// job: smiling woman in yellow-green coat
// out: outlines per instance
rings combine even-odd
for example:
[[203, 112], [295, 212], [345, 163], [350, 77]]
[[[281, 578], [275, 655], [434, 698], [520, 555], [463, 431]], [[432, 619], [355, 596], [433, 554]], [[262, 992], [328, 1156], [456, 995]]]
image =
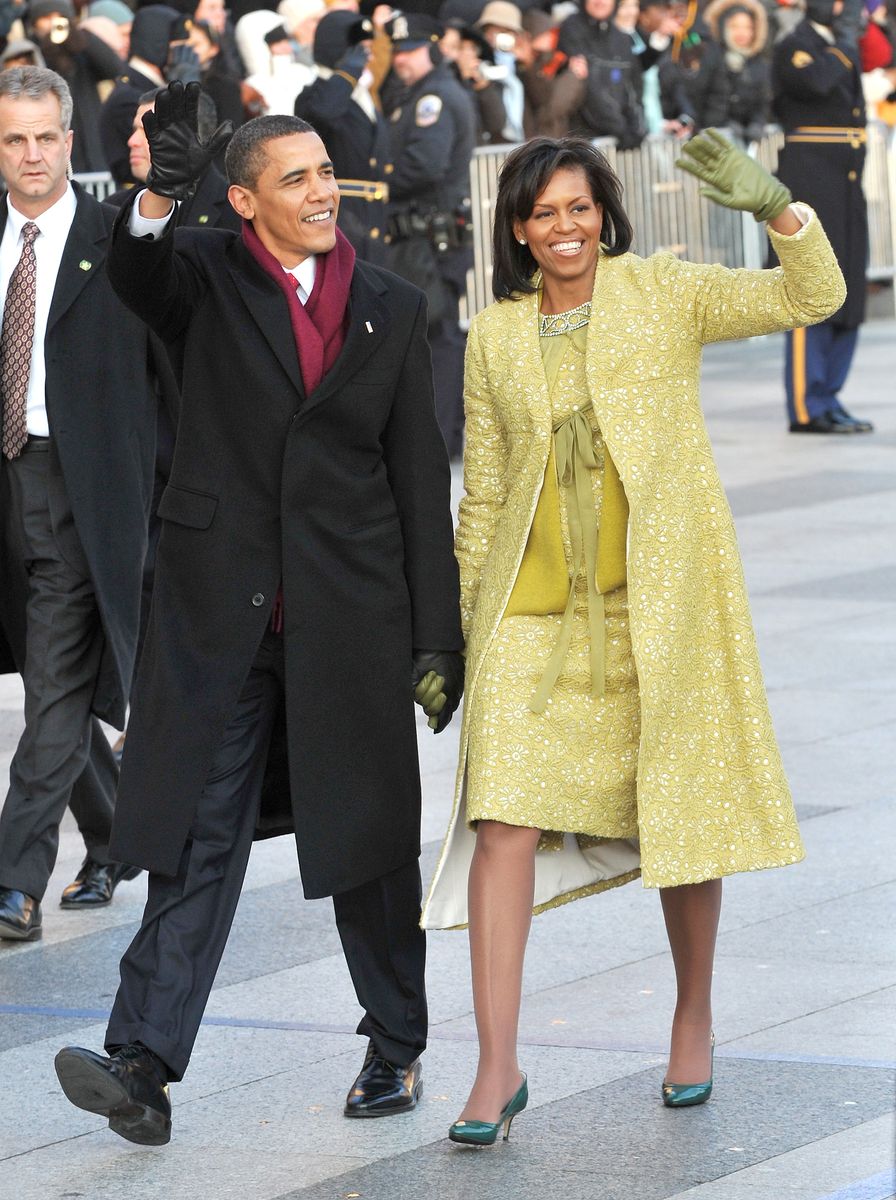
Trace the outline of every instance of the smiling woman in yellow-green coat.
[[843, 302], [843, 279], [817, 216], [745, 155], [710, 130], [688, 144], [681, 164], [704, 182], [704, 195], [766, 221], [781, 267], [754, 271], [688, 263], [664, 253], [644, 259], [628, 252], [632, 235], [617, 179], [599, 153], [585, 141], [538, 139], [510, 154], [502, 174], [495, 217], [495, 303], [473, 320], [467, 349], [465, 486], [456, 538], [466, 649], [466, 697], [454, 812], [422, 921], [428, 929], [469, 925], [481, 1063], [470, 1099], [450, 1137], [482, 1145], [526, 1105], [526, 1085], [515, 1056], [522, 964], [531, 913], [636, 879], [660, 891], [680, 988], [663, 1101], [674, 1106], [701, 1103], [711, 1091], [711, 973], [723, 875], [799, 862], [803, 849], [770, 718], [733, 524], [700, 409], [701, 350], [706, 343], [770, 333], [821, 321]]

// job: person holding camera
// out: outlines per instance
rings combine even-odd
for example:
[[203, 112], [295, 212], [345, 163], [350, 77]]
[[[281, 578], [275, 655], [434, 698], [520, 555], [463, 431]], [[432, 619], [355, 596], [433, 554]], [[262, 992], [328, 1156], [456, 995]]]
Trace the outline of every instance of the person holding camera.
[[477, 120], [477, 145], [499, 144], [508, 140], [506, 136], [507, 116], [500, 82], [505, 70], [496, 66], [494, 51], [479, 30], [467, 25], [460, 19], [453, 18], [447, 22], [445, 32], [440, 42], [440, 50], [449, 62], [460, 83], [473, 99]]
[[47, 67], [62, 76], [68, 85], [74, 105], [71, 165], [75, 173], [107, 170], [107, 162], [100, 130], [101, 101], [96, 85], [104, 80], [114, 80], [124, 69], [124, 63], [110, 46], [88, 30], [77, 28], [75, 10], [70, 0], [31, 0], [27, 12], [28, 35], [37, 43]]
[[459, 301], [466, 288], [466, 274], [472, 263], [472, 249], [466, 242], [469, 206], [469, 169], [476, 138], [476, 118], [472, 100], [443, 59], [437, 45], [445, 28], [427, 14], [409, 13], [396, 15], [385, 27], [393, 47], [392, 70], [405, 89], [391, 115], [391, 160], [395, 165], [390, 177], [389, 230], [392, 246], [392, 270], [424, 290], [428, 303], [428, 334], [432, 352], [437, 418], [451, 458], [459, 458], [463, 443], [463, 411], [462, 386], [465, 337], [459, 325]]

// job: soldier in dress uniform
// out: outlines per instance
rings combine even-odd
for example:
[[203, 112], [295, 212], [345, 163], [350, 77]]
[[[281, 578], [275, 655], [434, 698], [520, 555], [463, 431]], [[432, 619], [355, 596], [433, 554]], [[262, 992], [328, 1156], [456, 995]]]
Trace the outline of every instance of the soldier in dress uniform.
[[384, 26], [393, 44], [393, 71], [405, 89], [391, 115], [393, 172], [389, 176], [389, 229], [392, 246], [391, 269], [426, 291], [438, 421], [452, 459], [461, 456], [463, 440], [463, 363], [465, 336], [459, 325], [459, 300], [466, 287], [466, 274], [472, 263], [472, 248], [468, 245], [469, 213], [469, 168], [476, 137], [476, 118], [473, 102], [441, 57], [437, 44], [444, 30], [438, 21], [424, 13], [399, 14]]
[[339, 226], [361, 259], [387, 267], [385, 219], [388, 194], [387, 172], [391, 172], [389, 128], [369, 88], [368, 62], [374, 30], [370, 20], [348, 10], [335, 10], [324, 15], [315, 32], [313, 54], [319, 77], [298, 94], [293, 113], [314, 126], [330, 153], [340, 190]]
[[835, 23], [843, 9], [843, 0], [806, 0], [806, 18], [776, 45], [773, 63], [774, 111], [786, 137], [777, 168], [778, 177], [816, 210], [835, 251], [849, 291], [842, 308], [824, 323], [786, 333], [785, 386], [791, 433], [851, 434], [872, 431], [872, 424], [849, 415], [838, 398], [849, 371], [865, 309], [865, 275], [868, 252], [868, 228], [866, 204], [861, 181], [865, 155], [866, 131], [860, 65], [855, 51], [839, 37]]

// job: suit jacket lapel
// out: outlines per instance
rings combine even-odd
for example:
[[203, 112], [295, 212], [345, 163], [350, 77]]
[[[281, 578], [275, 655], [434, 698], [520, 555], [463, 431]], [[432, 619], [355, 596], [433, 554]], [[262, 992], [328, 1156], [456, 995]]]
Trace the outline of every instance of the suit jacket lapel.
[[77, 205], [74, 219], [63, 251], [47, 322], [47, 335], [70, 307], [90, 279], [103, 268], [109, 237], [101, 209], [89, 200], [77, 185], [73, 185], [76, 191]]
[[267, 276], [242, 243], [238, 240], [228, 258], [228, 265], [237, 291], [299, 395], [304, 397], [305, 393], [300, 371], [298, 357], [286, 300], [275, 282]]
[[381, 297], [383, 286], [377, 286], [367, 277], [361, 264], [356, 264], [350, 290], [348, 327], [343, 348], [335, 363], [308, 401], [305, 411], [317, 406], [359, 371], [372, 353], [381, 346], [391, 329], [391, 316]]

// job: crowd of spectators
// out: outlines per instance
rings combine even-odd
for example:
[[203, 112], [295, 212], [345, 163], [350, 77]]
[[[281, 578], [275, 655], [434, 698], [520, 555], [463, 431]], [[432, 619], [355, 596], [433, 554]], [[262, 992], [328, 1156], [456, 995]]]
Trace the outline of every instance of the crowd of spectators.
[[[621, 150], [638, 146], [649, 133], [685, 138], [707, 126], [725, 127], [744, 142], [754, 141], [773, 120], [770, 62], [774, 46], [803, 16], [802, 0], [568, 0], [552, 5], [544, 0], [417, 0], [409, 10], [438, 18], [445, 30], [438, 47], [475, 104], [478, 144], [514, 143], [535, 135], [559, 136], [571, 132], [614, 139]], [[389, 40], [383, 29], [396, 10], [370, 0], [282, 0], [273, 8], [258, 0], [182, 0], [146, 5], [133, 0], [0, 0], [0, 69], [27, 64], [48, 65], [68, 81], [75, 100], [73, 168], [76, 172], [110, 170], [118, 187], [130, 184], [126, 143], [139, 94], [173, 79], [200, 81], [223, 118], [236, 125], [263, 113], [293, 113], [298, 95], [319, 76], [313, 41], [320, 18], [335, 9], [363, 13], [375, 29], [374, 58], [362, 84], [389, 116]], [[849, 0], [851, 16], [844, 20], [844, 38], [858, 35], [869, 115], [896, 124], [896, 0]]]

